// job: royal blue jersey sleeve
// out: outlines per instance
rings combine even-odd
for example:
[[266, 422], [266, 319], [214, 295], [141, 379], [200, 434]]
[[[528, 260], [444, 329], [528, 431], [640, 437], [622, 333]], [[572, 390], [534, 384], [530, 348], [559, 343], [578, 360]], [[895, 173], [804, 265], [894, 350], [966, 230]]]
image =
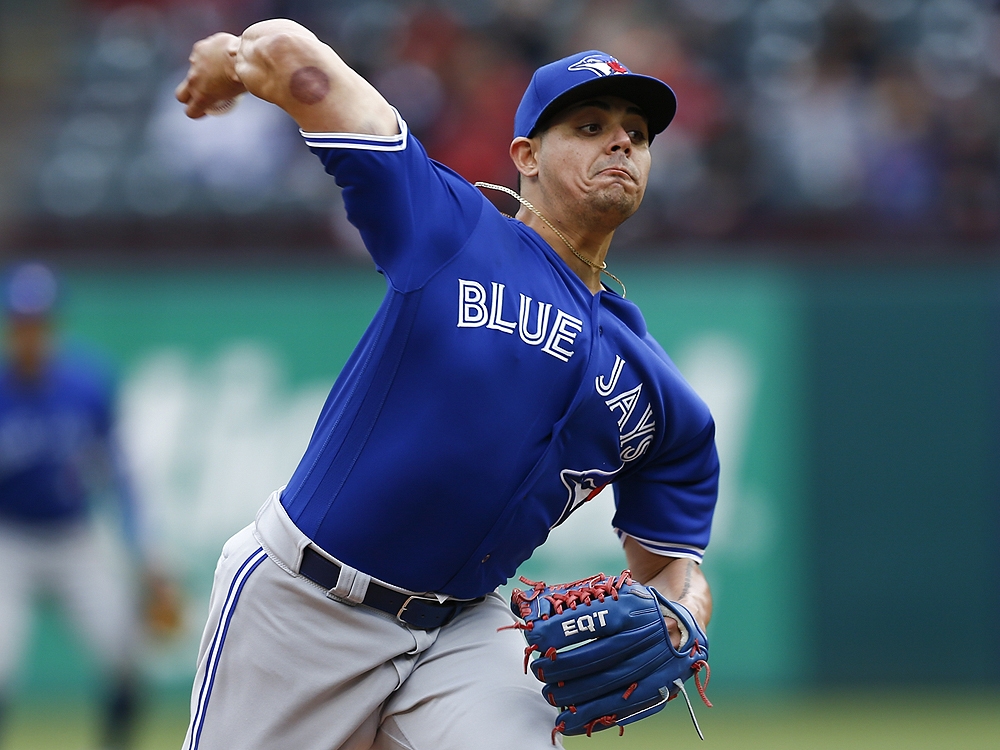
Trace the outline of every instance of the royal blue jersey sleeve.
[[615, 485], [617, 510], [612, 524], [618, 532], [632, 537], [648, 551], [665, 556], [690, 558], [701, 562], [710, 536], [711, 522], [717, 495], [719, 465], [714, 441], [715, 423], [710, 422], [700, 433], [685, 443], [674, 446], [643, 466], [641, 471], [623, 478]]
[[715, 423], [708, 408], [692, 389], [660, 344], [646, 331], [642, 338], [646, 347], [667, 366], [668, 378], [659, 378], [664, 430], [658, 449], [637, 471], [624, 473], [615, 484], [616, 512], [613, 523], [618, 534], [631, 536], [648, 551], [661, 555], [702, 560], [710, 538], [711, 524], [718, 492], [719, 463], [715, 441]]
[[470, 236], [482, 213], [484, 200], [479, 191], [450, 169], [428, 158], [421, 144], [409, 134], [406, 124], [397, 114], [400, 132], [395, 137], [337, 133], [302, 133], [307, 145], [320, 159], [341, 188], [349, 220], [359, 231], [376, 264], [397, 291], [405, 292], [421, 288], [429, 278], [457, 254]]

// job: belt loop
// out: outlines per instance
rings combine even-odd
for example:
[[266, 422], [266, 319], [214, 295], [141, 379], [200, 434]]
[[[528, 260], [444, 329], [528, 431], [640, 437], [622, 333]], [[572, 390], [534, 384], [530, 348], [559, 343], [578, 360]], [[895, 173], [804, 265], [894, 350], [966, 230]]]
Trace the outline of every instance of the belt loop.
[[348, 596], [349, 601], [363, 602], [367, 592], [372, 577], [362, 572], [357, 571]]
[[337, 584], [334, 588], [329, 590], [328, 595], [354, 605], [362, 603], [371, 580], [370, 576], [346, 565], [342, 565], [338, 577]]

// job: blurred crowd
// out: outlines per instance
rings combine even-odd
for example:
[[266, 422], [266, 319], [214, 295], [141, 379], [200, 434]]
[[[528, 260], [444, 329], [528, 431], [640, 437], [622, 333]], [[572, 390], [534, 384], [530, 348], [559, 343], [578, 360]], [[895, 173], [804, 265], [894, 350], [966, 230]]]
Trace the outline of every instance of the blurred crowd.
[[73, 6], [79, 24], [57, 105], [38, 131], [42, 146], [29, 176], [17, 243], [84, 244], [110, 240], [214, 244], [334, 245], [347, 253], [358, 250], [333, 184], [299, 140], [293, 123], [271, 106], [246, 97], [226, 116], [188, 122], [172, 97], [193, 40], [219, 29], [237, 33], [256, 20], [279, 15], [300, 21], [329, 43], [393, 103], [431, 154], [469, 179], [517, 185], [508, 154], [514, 110], [534, 67], [573, 51], [594, 47], [609, 52], [635, 71], [661, 77], [676, 90], [680, 106], [674, 124], [653, 143], [654, 168], [644, 207], [619, 233], [618, 246], [634, 252], [658, 252], [695, 241], [801, 247], [858, 245], [889, 251], [936, 245], [988, 253], [1000, 233], [1000, 4], [993, 0], [267, 0], [92, 2]]

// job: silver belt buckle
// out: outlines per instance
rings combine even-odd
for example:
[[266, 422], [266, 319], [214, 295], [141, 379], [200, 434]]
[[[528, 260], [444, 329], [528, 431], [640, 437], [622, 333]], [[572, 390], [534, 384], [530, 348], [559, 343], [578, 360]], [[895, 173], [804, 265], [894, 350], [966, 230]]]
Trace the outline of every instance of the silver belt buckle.
[[438, 603], [435, 598], [416, 595], [410, 595], [404, 602], [400, 609], [396, 614], [396, 618], [402, 622], [406, 622], [402, 617], [410, 603], [414, 600], [425, 601], [433, 603]]

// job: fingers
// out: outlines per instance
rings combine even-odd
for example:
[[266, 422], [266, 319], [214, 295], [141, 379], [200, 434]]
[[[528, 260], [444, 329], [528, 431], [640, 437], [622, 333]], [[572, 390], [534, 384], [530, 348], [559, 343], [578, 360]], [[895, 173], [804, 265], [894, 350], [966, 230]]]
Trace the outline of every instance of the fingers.
[[192, 70], [188, 74], [175, 90], [175, 97], [181, 104], [186, 104], [185, 111], [186, 115], [191, 118], [197, 119], [205, 114], [205, 110], [204, 106], [199, 106], [199, 98], [193, 89], [192, 82]]
[[205, 106], [191, 89], [190, 84], [190, 80], [188, 77], [179, 85], [175, 91], [175, 98], [180, 102], [187, 105], [185, 108], [185, 114], [192, 119], [197, 119], [201, 117], [205, 114]]
[[670, 617], [664, 617], [668, 634], [675, 649], [680, 649], [682, 635], [678, 624], [676, 620]]
[[175, 88], [175, 98], [181, 103], [186, 105], [185, 112], [188, 117], [197, 119], [205, 115], [207, 110], [218, 102], [230, 98], [239, 91], [240, 86], [228, 77], [226, 68], [228, 59], [227, 46], [237, 38], [230, 34], [218, 33], [194, 43], [189, 58], [189, 67], [185, 79]]
[[202, 117], [206, 114], [207, 110], [216, 100], [205, 96], [199, 92], [192, 79], [192, 73], [189, 73], [185, 80], [175, 88], [175, 97], [181, 104], [186, 104], [185, 113], [189, 118], [198, 119]]
[[187, 103], [191, 98], [191, 93], [189, 87], [189, 79], [185, 78], [175, 89], [175, 98], [182, 103]]

